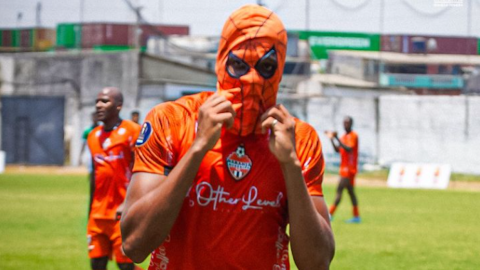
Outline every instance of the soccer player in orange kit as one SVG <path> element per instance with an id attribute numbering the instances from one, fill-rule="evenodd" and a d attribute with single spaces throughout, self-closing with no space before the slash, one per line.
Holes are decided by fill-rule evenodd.
<path id="1" fill-rule="evenodd" d="M 352 130 L 353 120 L 350 116 L 344 117 L 344 128 L 346 133 L 339 139 L 336 132 L 325 132 L 330 139 L 335 151 L 340 153 L 341 160 L 339 173 L 340 177 L 340 181 L 337 188 L 336 197 L 333 205 L 331 205 L 329 212 L 332 219 L 334 213 L 338 206 L 341 200 L 343 191 L 346 188 L 351 199 L 353 210 L 353 218 L 347 221 L 349 223 L 360 223 L 361 219 L 359 214 L 357 197 L 354 190 L 355 182 L 355 176 L 357 172 L 358 154 L 358 134 Z"/>
<path id="2" fill-rule="evenodd" d="M 218 80 L 216 92 L 205 92 L 158 105 L 147 115 L 137 142 L 135 165 L 131 184 L 128 189 L 121 225 L 125 253 L 136 262 L 142 261 L 152 252 L 149 270 L 164 269 L 269 269 L 289 269 L 289 242 L 298 269 L 328 269 L 334 253 L 334 240 L 322 191 L 324 164 L 320 140 L 312 126 L 291 116 L 284 106 L 275 103 L 285 61 L 287 37 L 283 24 L 272 11 L 258 5 L 247 5 L 231 14 L 224 26 L 217 56 L 216 71 Z M 290 224 L 290 235 L 286 234 L 287 224 Z"/>
<path id="3" fill-rule="evenodd" d="M 133 148 L 141 129 L 140 125 L 128 120 L 122 120 L 119 115 L 123 102 L 123 97 L 118 88 L 106 87 L 99 92 L 96 101 L 96 112 L 98 120 L 104 124 L 94 128 L 88 136 L 87 142 L 92 156 L 94 172 L 91 181 L 91 195 L 89 218 L 87 228 L 88 246 L 92 270 L 107 270 L 108 259 L 114 255 L 116 262 L 121 270 L 135 270 L 135 265 L 122 251 L 121 246 L 120 219 L 127 188 L 130 181 L 133 158 Z"/>

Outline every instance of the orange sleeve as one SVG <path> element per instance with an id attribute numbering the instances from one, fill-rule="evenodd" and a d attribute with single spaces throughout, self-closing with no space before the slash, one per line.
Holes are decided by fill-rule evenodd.
<path id="1" fill-rule="evenodd" d="M 297 119 L 296 128 L 296 139 L 297 155 L 302 165 L 302 172 L 308 191 L 311 196 L 323 196 L 323 191 L 322 186 L 324 170 L 324 161 L 321 142 L 315 130 L 308 124 Z"/>
<path id="2" fill-rule="evenodd" d="M 176 155 L 173 143 L 174 134 L 178 126 L 175 123 L 175 112 L 169 107 L 169 103 L 164 103 L 152 109 L 146 117 L 135 145 L 135 161 L 133 169 L 133 172 L 146 172 L 164 175 L 168 175 L 168 174 L 175 164 L 174 165 Z"/>
<path id="3" fill-rule="evenodd" d="M 196 126 L 196 113 L 201 105 L 214 92 L 204 92 L 197 94 L 183 97 L 175 101 L 163 103 L 157 106 L 150 111 L 146 117 L 139 136 L 136 142 L 134 172 L 145 172 L 168 175 L 171 170 L 178 162 L 188 149 L 193 139 Z"/>

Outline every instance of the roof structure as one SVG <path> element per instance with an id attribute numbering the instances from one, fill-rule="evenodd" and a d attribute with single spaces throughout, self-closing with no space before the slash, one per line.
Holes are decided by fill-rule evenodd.
<path id="1" fill-rule="evenodd" d="M 347 56 L 366 59 L 373 60 L 381 61 L 385 63 L 394 64 L 442 64 L 446 65 L 450 64 L 467 65 L 480 65 L 480 55 L 471 55 L 437 54 L 409 54 L 390 52 L 361 51 L 343 50 L 339 50 L 337 51 L 330 51 L 330 56 Z"/>

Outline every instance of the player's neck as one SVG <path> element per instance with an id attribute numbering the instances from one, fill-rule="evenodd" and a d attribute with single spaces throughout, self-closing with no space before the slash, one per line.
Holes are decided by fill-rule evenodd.
<path id="1" fill-rule="evenodd" d="M 119 126 L 122 121 L 122 119 L 118 117 L 117 117 L 113 119 L 108 121 L 105 121 L 103 126 L 103 130 L 109 132 L 107 131 L 111 131 L 115 129 Z"/>

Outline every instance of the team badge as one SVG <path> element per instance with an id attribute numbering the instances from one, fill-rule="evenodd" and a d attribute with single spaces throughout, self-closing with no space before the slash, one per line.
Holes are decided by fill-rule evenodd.
<path id="1" fill-rule="evenodd" d="M 149 122 L 145 122 L 142 127 L 142 129 L 136 141 L 136 144 L 134 144 L 138 147 L 144 145 L 148 140 L 151 135 L 152 131 L 152 127 L 150 123 Z"/>
<path id="2" fill-rule="evenodd" d="M 252 165 L 252 162 L 250 158 L 246 155 L 245 148 L 243 145 L 241 145 L 237 147 L 236 151 L 232 152 L 227 158 L 226 160 L 227 162 L 227 166 L 228 170 L 233 178 L 238 181 L 242 179 L 248 174 L 251 169 Z"/>

